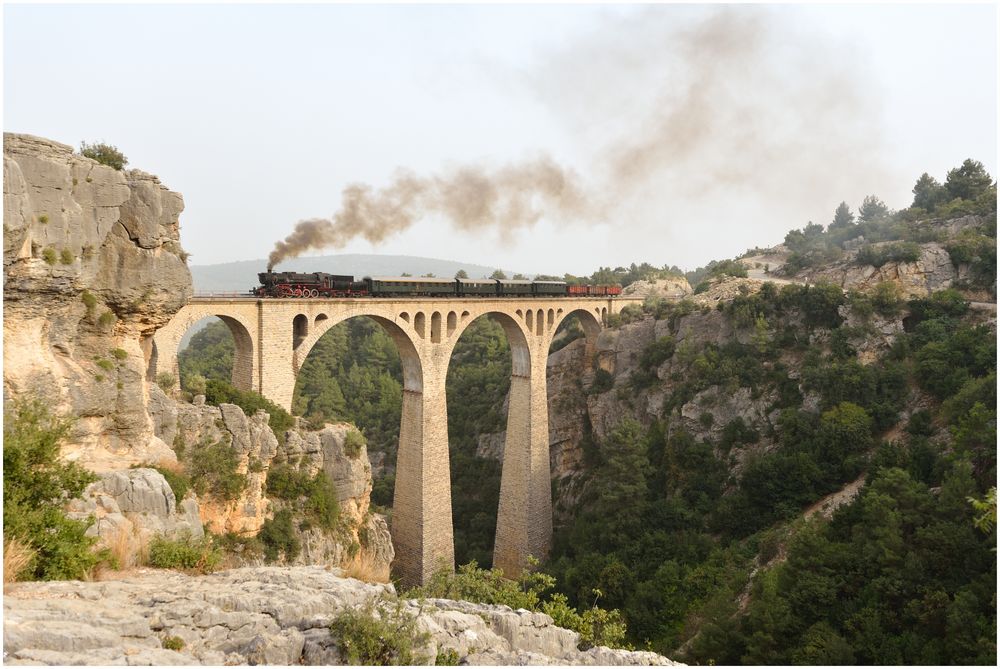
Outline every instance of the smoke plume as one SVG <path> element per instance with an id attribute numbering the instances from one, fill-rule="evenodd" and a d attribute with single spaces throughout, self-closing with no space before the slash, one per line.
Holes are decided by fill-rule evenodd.
<path id="1" fill-rule="evenodd" d="M 357 236 L 376 244 L 430 215 L 443 218 L 461 231 L 492 231 L 509 240 L 541 219 L 584 226 L 611 221 L 639 233 L 655 227 L 659 239 L 673 235 L 704 236 L 709 227 L 715 240 L 760 239 L 762 234 L 781 234 L 818 210 L 831 212 L 839 200 L 885 182 L 878 158 L 880 148 L 875 90 L 867 81 L 862 58 L 818 35 L 809 35 L 784 12 L 745 6 L 707 9 L 657 6 L 608 22 L 583 41 L 544 55 L 542 64 L 521 80 L 535 97 L 548 105 L 577 146 L 591 148 L 584 164 L 588 188 L 579 173 L 544 156 L 498 168 L 468 165 L 437 175 L 420 175 L 401 169 L 383 189 L 355 183 L 342 190 L 340 208 L 330 217 L 304 220 L 270 253 L 269 266 L 311 250 L 342 247 Z"/>
<path id="2" fill-rule="evenodd" d="M 492 229 L 500 231 L 502 237 L 511 237 L 517 230 L 533 225 L 544 215 L 551 219 L 564 221 L 590 219 L 598 209 L 589 201 L 576 173 L 544 157 L 491 171 L 479 166 L 463 166 L 445 175 L 422 178 L 408 171 L 399 171 L 388 186 L 377 190 L 366 184 L 352 184 L 343 189 L 340 209 L 329 219 L 317 218 L 300 221 L 284 240 L 277 242 L 269 257 L 269 270 L 279 262 L 311 250 L 342 247 L 358 236 L 374 244 L 406 229 L 423 216 L 438 215 L 445 217 L 458 229 L 469 231 Z"/>

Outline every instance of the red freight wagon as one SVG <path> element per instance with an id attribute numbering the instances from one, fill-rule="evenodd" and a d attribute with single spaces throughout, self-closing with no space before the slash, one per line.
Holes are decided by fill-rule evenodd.
<path id="1" fill-rule="evenodd" d="M 587 295 L 588 286 L 582 285 L 567 285 L 567 295 Z"/>

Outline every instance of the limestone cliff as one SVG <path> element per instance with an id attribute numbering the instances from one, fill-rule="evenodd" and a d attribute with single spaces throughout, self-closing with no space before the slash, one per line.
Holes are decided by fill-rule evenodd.
<path id="1" fill-rule="evenodd" d="M 196 665 L 299 664 L 332 666 L 346 663 L 341 640 L 330 632 L 329 624 L 341 613 L 379 599 L 396 599 L 392 585 L 371 585 L 339 576 L 337 571 L 314 567 L 236 569 L 202 577 L 192 577 L 172 572 L 143 571 L 119 581 L 34 583 L 15 584 L 4 594 L 4 664 L 97 665 Z M 653 652 L 614 650 L 602 646 L 580 651 L 578 633 L 555 626 L 550 616 L 501 606 L 435 599 L 401 601 L 403 614 L 416 616 L 418 629 L 429 634 L 428 642 L 416 650 L 424 664 L 433 664 L 438 654 L 452 651 L 457 662 L 467 665 L 671 665 L 677 664 Z"/>
<path id="2" fill-rule="evenodd" d="M 179 215 L 183 208 L 182 196 L 164 187 L 156 177 L 137 170 L 121 172 L 74 153 L 70 147 L 30 135 L 4 134 L 4 397 L 33 393 L 46 398 L 55 409 L 78 416 L 65 455 L 92 469 L 105 471 L 143 462 L 173 458 L 170 449 L 155 436 L 146 410 L 149 388 L 146 376 L 149 337 L 182 306 L 192 292 L 190 275 L 179 241 Z"/>
<path id="3" fill-rule="evenodd" d="M 344 537 L 308 536 L 300 561 L 339 565 L 352 543 L 362 544 L 386 571 L 394 554 L 384 518 L 368 513 L 372 477 L 365 455 L 350 459 L 343 453 L 344 426 L 331 427 L 319 433 L 293 430 L 282 449 L 263 412 L 248 417 L 237 405 L 205 406 L 169 398 L 149 377 L 152 334 L 175 314 L 192 294 L 191 277 L 180 242 L 179 216 L 184 207 L 182 197 L 161 184 L 157 177 L 138 170 L 118 171 L 75 153 L 70 146 L 33 136 L 4 133 L 4 400 L 33 395 L 43 397 L 56 412 L 76 417 L 62 454 L 102 476 L 68 509 L 75 518 L 95 518 L 89 532 L 110 546 L 127 541 L 141 547 L 155 534 L 200 536 L 204 530 L 254 535 L 275 510 L 265 488 L 270 463 L 304 455 L 334 480 L 343 511 Z M 222 441 L 235 451 L 238 473 L 247 479 L 242 494 L 225 503 L 206 495 L 177 499 L 164 477 L 149 465 L 183 470 L 177 455 Z"/>

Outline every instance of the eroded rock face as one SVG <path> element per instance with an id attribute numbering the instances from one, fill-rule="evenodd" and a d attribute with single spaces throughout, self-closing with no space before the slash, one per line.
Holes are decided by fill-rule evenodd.
<path id="1" fill-rule="evenodd" d="M 63 454 L 98 472 L 171 458 L 170 450 L 154 434 L 146 409 L 148 395 L 146 342 L 191 296 L 191 280 L 179 242 L 178 216 L 184 206 L 180 195 L 165 189 L 154 176 L 136 170 L 120 172 L 77 154 L 68 146 L 37 137 L 4 133 L 4 390 L 7 398 L 33 393 L 46 399 L 55 410 L 80 416 Z"/>
<path id="2" fill-rule="evenodd" d="M 179 539 L 185 537 L 199 538 L 204 535 L 198 504 L 194 495 L 188 494 L 184 500 L 177 500 L 173 491 L 164 477 L 154 469 L 137 468 L 106 473 L 96 482 L 87 487 L 81 498 L 70 501 L 68 516 L 80 520 L 94 519 L 86 534 L 98 537 L 104 546 L 110 547 L 119 542 L 125 542 L 137 548 L 147 544 L 156 535 Z"/>
<path id="3" fill-rule="evenodd" d="M 4 634 L 5 664 L 152 664 L 161 665 L 206 664 L 218 665 L 279 664 L 337 665 L 345 662 L 337 639 L 330 634 L 329 625 L 340 613 L 395 594 L 391 585 L 373 585 L 339 577 L 338 571 L 316 567 L 240 568 L 206 576 L 187 576 L 173 572 L 145 570 L 123 581 L 20 583 L 9 588 L 4 597 Z M 439 651 L 454 649 L 462 664 L 489 665 L 548 664 L 623 665 L 674 665 L 669 659 L 653 653 L 596 648 L 580 651 L 578 634 L 555 626 L 550 616 L 504 607 L 435 599 L 404 601 L 404 610 L 418 619 L 418 628 L 431 634 L 429 643 L 419 651 L 430 665 Z M 181 639 L 183 647 L 176 651 L 163 648 L 167 638 Z"/>
<path id="4" fill-rule="evenodd" d="M 246 476 L 247 484 L 242 494 L 231 502 L 221 502 L 206 496 L 199 500 L 200 517 L 206 528 L 217 533 L 232 532 L 254 536 L 275 512 L 289 505 L 286 501 L 269 498 L 266 487 L 268 473 L 276 464 L 289 464 L 309 476 L 322 472 L 336 487 L 343 532 L 333 533 L 319 529 L 295 529 L 303 547 L 292 564 L 342 565 L 349 561 L 354 551 L 364 551 L 375 569 L 387 574 L 394 552 L 385 518 L 370 512 L 370 496 L 372 488 L 372 471 L 365 444 L 352 453 L 347 447 L 347 435 L 355 428 L 346 424 L 331 424 L 318 431 L 295 428 L 285 433 L 285 444 L 280 444 L 270 427 L 268 414 L 262 410 L 249 417 L 236 405 L 222 404 L 218 407 L 206 405 L 202 397 L 191 403 L 175 401 L 156 386 L 150 389 L 150 416 L 157 436 L 186 458 L 196 456 L 197 449 L 222 442 L 237 454 L 237 471 Z"/>
<path id="5" fill-rule="evenodd" d="M 623 289 L 622 294 L 635 297 L 660 297 L 672 300 L 684 298 L 692 294 L 692 289 L 686 278 L 682 277 L 658 279 L 648 281 L 642 280 L 634 282 Z"/>

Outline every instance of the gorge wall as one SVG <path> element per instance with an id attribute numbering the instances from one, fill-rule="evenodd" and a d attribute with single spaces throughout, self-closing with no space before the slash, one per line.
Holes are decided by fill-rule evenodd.
<path id="1" fill-rule="evenodd" d="M 352 545 L 365 543 L 379 569 L 386 572 L 394 554 L 384 518 L 369 513 L 371 471 L 364 448 L 349 458 L 343 450 L 347 426 L 329 426 L 318 432 L 294 429 L 279 440 L 269 426 L 266 412 L 248 416 L 238 406 L 194 404 L 166 395 L 149 377 L 152 335 L 182 307 L 194 291 L 180 240 L 181 195 L 165 187 L 156 176 L 137 170 L 119 171 L 78 154 L 69 146 L 35 136 L 4 133 L 4 408 L 14 399 L 41 398 L 54 412 L 74 417 L 72 430 L 62 449 L 63 456 L 102 476 L 69 508 L 73 517 L 95 519 L 90 531 L 109 545 L 124 538 L 142 544 L 155 534 L 200 536 L 205 528 L 217 533 L 256 534 L 281 503 L 268 498 L 265 479 L 273 462 L 302 461 L 311 475 L 320 470 L 335 483 L 344 531 L 337 537 L 303 531 L 304 550 L 295 560 L 299 563 L 341 563 Z M 237 498 L 221 501 L 191 492 L 179 500 L 157 468 L 184 470 L 179 454 L 219 443 L 228 444 L 247 483 Z"/>

